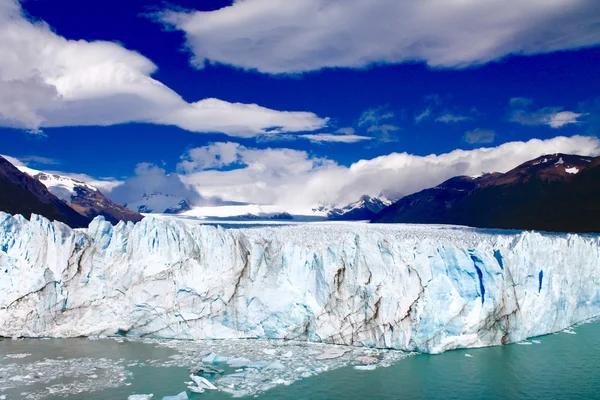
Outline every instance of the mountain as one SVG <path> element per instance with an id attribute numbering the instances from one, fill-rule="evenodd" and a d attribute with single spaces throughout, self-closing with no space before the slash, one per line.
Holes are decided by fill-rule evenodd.
<path id="1" fill-rule="evenodd" d="M 160 193 L 156 192 L 157 193 L 144 194 L 141 200 L 131 203 L 126 204 L 127 208 L 133 211 L 141 213 L 156 213 L 177 214 L 192 209 L 190 202 L 187 199 L 173 195 Z"/>
<path id="2" fill-rule="evenodd" d="M 527 162 L 504 174 L 496 173 L 474 178 L 462 176 L 453 178 L 434 188 L 429 189 L 404 197 L 379 213 L 371 222 L 392 223 L 396 222 L 449 224 L 466 225 L 476 227 L 574 232 L 600 232 L 600 157 L 595 158 L 563 154 L 554 154 L 540 157 Z"/>
<path id="3" fill-rule="evenodd" d="M 391 204 L 391 202 L 385 198 L 377 198 L 366 195 L 364 195 L 357 201 L 340 208 L 331 208 L 327 213 L 327 218 L 330 220 L 343 220 L 347 221 L 370 220 L 374 218 L 378 213 Z"/>
<path id="4" fill-rule="evenodd" d="M 3 277 L 0 281 L 0 337 L 72 337 L 98 335 L 166 338 L 188 340 L 237 338 L 298 340 L 436 353 L 454 349 L 504 344 L 558 331 L 599 315 L 598 286 L 600 279 L 600 249 L 597 238 L 584 235 L 561 235 L 524 232 L 484 232 L 467 228 L 435 228 L 428 226 L 357 224 L 307 224 L 230 230 L 171 219 L 146 218 L 138 224 L 112 226 L 98 217 L 84 231 L 60 227 L 41 217 L 26 221 L 0 212 L 0 259 Z"/>
<path id="5" fill-rule="evenodd" d="M 136 222 L 140 221 L 143 217 L 139 213 L 130 211 L 129 209 L 112 201 L 105 196 L 95 187 L 79 180 L 57 174 L 53 174 L 37 170 L 22 166 L 17 166 L 16 168 L 37 180 L 45 186 L 53 194 L 64 202 L 74 210 L 80 214 L 91 219 L 97 216 L 102 216 L 111 223 L 115 224 L 122 220 Z"/>
<path id="6" fill-rule="evenodd" d="M 0 210 L 4 211 L 11 214 L 20 214 L 29 219 L 32 213 L 42 215 L 49 219 L 60 221 L 72 227 L 85 227 L 90 223 L 91 219 L 79 213 L 70 207 L 63 201 L 50 192 L 47 187 L 38 180 L 21 171 L 16 167 L 4 158 L 0 156 Z"/>

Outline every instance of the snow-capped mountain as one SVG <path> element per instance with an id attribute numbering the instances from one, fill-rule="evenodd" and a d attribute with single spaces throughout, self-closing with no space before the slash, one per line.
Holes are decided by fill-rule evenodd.
<path id="1" fill-rule="evenodd" d="M 146 217 L 141 223 L 113 225 L 97 217 L 86 230 L 74 230 L 35 215 L 29 220 L 0 213 L 0 337 L 72 337 L 96 335 L 145 336 L 186 339 L 224 339 L 228 338 L 291 339 L 436 353 L 458 348 L 500 345 L 558 331 L 600 314 L 600 239 L 597 235 L 543 234 L 535 232 L 503 232 L 464 228 L 417 225 L 384 225 L 345 223 L 327 223 L 230 230 L 171 219 Z"/>
<path id="2" fill-rule="evenodd" d="M 485 174 L 478 177 L 459 176 L 451 179 L 435 187 L 404 197 L 379 213 L 372 222 L 453 224 L 487 228 L 528 229 L 569 232 L 600 232 L 600 157 L 596 158 L 565 154 L 550 154 L 528 161 L 505 173 L 497 173 Z"/>
<path id="3" fill-rule="evenodd" d="M 19 170 L 35 179 L 41 183 L 54 195 L 80 214 L 91 219 L 97 216 L 101 215 L 111 222 L 116 223 L 121 220 L 135 222 L 140 221 L 143 217 L 136 212 L 131 211 L 125 207 L 112 201 L 105 196 L 95 187 L 82 181 L 69 177 L 37 170 L 24 166 L 16 166 Z"/>
<path id="4" fill-rule="evenodd" d="M 191 209 L 192 208 L 189 200 L 185 198 L 163 193 L 156 192 L 148 194 L 146 192 L 141 199 L 135 202 L 126 204 L 126 207 L 133 211 L 141 213 L 156 213 L 177 214 Z"/>
<path id="5" fill-rule="evenodd" d="M 372 197 L 364 194 L 359 200 L 340 208 L 331 208 L 327 213 L 328 220 L 344 220 L 348 221 L 359 220 L 370 220 L 376 216 L 381 211 L 392 203 L 390 200 L 384 197 Z"/>
<path id="6" fill-rule="evenodd" d="M 19 214 L 29 218 L 32 213 L 43 215 L 52 220 L 60 221 L 67 224 L 72 227 L 83 227 L 89 225 L 90 219 L 80 214 L 63 201 L 50 192 L 41 182 L 16 168 L 13 164 L 6 159 L 0 156 L 0 210 L 14 214 Z"/>

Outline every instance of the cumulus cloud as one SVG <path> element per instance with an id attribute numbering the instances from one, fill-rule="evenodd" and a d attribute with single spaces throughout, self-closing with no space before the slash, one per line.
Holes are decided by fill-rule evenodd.
<path id="1" fill-rule="evenodd" d="M 164 169 L 150 163 L 141 163 L 136 166 L 135 175 L 129 178 L 119 185 L 113 188 L 108 194 L 112 200 L 122 204 L 132 203 L 141 200 L 145 194 L 162 194 L 185 198 L 189 200 L 193 203 L 198 203 L 201 199 L 197 191 L 185 185 L 178 174 L 167 174 Z"/>
<path id="2" fill-rule="evenodd" d="M 579 118 L 586 114 L 569 111 L 563 111 L 563 107 L 546 107 L 538 109 L 532 109 L 531 106 L 534 102 L 530 99 L 522 98 L 512 98 L 509 103 L 510 109 L 509 116 L 509 120 L 522 125 L 533 126 L 546 125 L 552 128 L 560 128 L 570 124 L 575 124 L 580 123 Z"/>
<path id="3" fill-rule="evenodd" d="M 456 175 L 478 175 L 485 172 L 505 172 L 524 162 L 542 155 L 559 152 L 595 156 L 600 155 L 600 140 L 593 137 L 574 136 L 524 142 L 511 142 L 494 147 L 471 150 L 458 150 L 438 155 L 418 156 L 405 153 L 394 153 L 369 160 L 361 160 L 347 167 L 325 158 L 316 157 L 304 151 L 280 148 L 255 149 L 245 147 L 235 143 L 217 143 L 191 150 L 183 156 L 179 169 L 182 182 L 194 187 L 203 197 L 220 197 L 225 200 L 278 205 L 292 209 L 308 209 L 320 202 L 346 204 L 356 200 L 363 194 L 376 195 L 383 193 L 395 197 L 400 197 L 438 184 Z M 227 167 L 220 170 L 213 168 L 216 166 Z"/>
<path id="4" fill-rule="evenodd" d="M 0 108 L 0 126 L 29 129 L 34 133 L 40 133 L 40 127 L 95 125 L 108 125 L 133 122 L 173 125 L 194 132 L 221 132 L 232 136 L 249 137 L 260 135 L 273 135 L 283 132 L 312 131 L 326 126 L 327 121 L 310 112 L 297 112 L 277 111 L 254 104 L 233 103 L 211 98 L 189 103 L 168 87 L 151 77 L 158 68 L 147 58 L 116 43 L 99 41 L 68 40 L 52 31 L 45 22 L 32 22 L 25 18 L 17 0 L 0 0 Z"/>
<path id="5" fill-rule="evenodd" d="M 495 133 L 493 130 L 477 128 L 473 130 L 467 131 L 464 136 L 465 141 L 470 144 L 483 144 L 492 143 L 495 138 Z"/>
<path id="6" fill-rule="evenodd" d="M 268 73 L 298 73 L 336 67 L 360 68 L 377 63 L 396 63 L 422 61 L 433 67 L 464 67 L 499 59 L 510 54 L 535 54 L 591 46 L 600 43 L 600 27 L 597 22 L 600 9 L 600 3 L 594 0 L 489 0 L 485 1 L 439 0 L 235 0 L 231 6 L 208 12 L 175 10 L 162 12 L 156 17 L 162 22 L 185 32 L 188 47 L 193 55 L 191 62 L 196 68 L 202 68 L 206 62 L 216 62 Z"/>

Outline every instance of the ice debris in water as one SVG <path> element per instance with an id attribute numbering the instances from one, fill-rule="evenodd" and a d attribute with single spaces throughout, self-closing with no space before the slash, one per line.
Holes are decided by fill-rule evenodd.
<path id="1" fill-rule="evenodd" d="M 201 393 L 207 390 L 219 390 L 230 394 L 234 397 L 240 397 L 262 393 L 278 385 L 288 385 L 298 380 L 345 366 L 359 366 L 359 369 L 370 370 L 380 367 L 386 367 L 413 354 L 400 351 L 353 347 L 294 341 L 264 340 L 227 340 L 211 341 L 207 340 L 193 341 L 146 339 L 143 342 L 169 348 L 179 353 L 165 360 L 155 360 L 152 365 L 158 367 L 169 367 L 173 366 L 190 368 L 191 382 L 184 383 L 190 391 Z"/>
<path id="2" fill-rule="evenodd" d="M 178 394 L 173 396 L 164 396 L 162 400 L 188 400 L 188 396 L 186 392 L 182 392 Z"/>
<path id="3" fill-rule="evenodd" d="M 20 359 L 25 358 L 31 355 L 32 354 L 25 353 L 21 353 L 19 354 L 8 354 L 4 357 L 11 359 Z"/>
<path id="4" fill-rule="evenodd" d="M 22 388 L 28 400 L 36 400 L 88 393 L 122 386 L 133 375 L 123 367 L 123 360 L 118 360 L 102 358 L 76 358 L 74 359 L 45 359 L 32 362 L 6 363 L 0 363 L 0 377 L 11 377 L 7 379 L 0 379 L 0 391 Z"/>
<path id="5" fill-rule="evenodd" d="M 135 395 L 130 395 L 127 400 L 149 400 L 153 398 L 155 396 L 152 394 L 133 394 Z"/>

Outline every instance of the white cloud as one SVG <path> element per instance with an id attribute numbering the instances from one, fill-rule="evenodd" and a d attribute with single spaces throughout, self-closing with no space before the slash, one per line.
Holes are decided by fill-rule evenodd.
<path id="1" fill-rule="evenodd" d="M 310 140 L 311 142 L 315 142 L 319 143 L 324 142 L 347 143 L 354 143 L 367 140 L 372 140 L 373 137 L 357 135 L 347 134 L 349 135 L 339 134 L 335 134 L 321 133 L 319 134 L 306 134 L 299 136 L 301 137 Z"/>
<path id="2" fill-rule="evenodd" d="M 161 21 L 185 32 L 188 46 L 193 53 L 192 64 L 201 69 L 206 62 L 217 62 L 268 73 L 299 73 L 329 67 L 359 68 L 378 63 L 396 63 L 422 61 L 434 67 L 464 67 L 496 60 L 510 54 L 535 54 L 595 45 L 600 42 L 600 27 L 597 23 L 600 3 L 594 0 L 489 0 L 483 1 L 455 0 L 235 0 L 231 6 L 208 12 L 188 11 L 167 11 L 157 15 Z"/>
<path id="3" fill-rule="evenodd" d="M 570 111 L 563 111 L 563 107 L 546 107 L 535 110 L 530 109 L 533 102 L 531 99 L 521 98 L 512 98 L 509 103 L 511 109 L 509 116 L 509 120 L 523 125 L 531 126 L 546 125 L 552 128 L 560 128 L 570 124 L 575 124 L 580 123 L 579 118 L 587 114 L 577 113 Z"/>
<path id="4" fill-rule="evenodd" d="M 229 142 L 212 143 L 206 146 L 195 148 L 190 150 L 182 157 L 182 161 L 178 165 L 178 170 L 186 172 L 192 172 L 196 170 L 218 169 L 227 166 L 241 162 L 241 158 L 240 151 L 246 148 L 237 143 Z"/>
<path id="5" fill-rule="evenodd" d="M 9 162 L 15 166 L 27 166 L 26 163 L 25 163 L 19 159 L 14 157 L 2 154 L 0 154 L 0 156 L 1 156 L 7 160 Z"/>
<path id="6" fill-rule="evenodd" d="M 251 149 L 234 143 L 216 144 L 192 150 L 185 155 L 179 167 L 182 181 L 195 188 L 203 197 L 219 197 L 225 200 L 277 205 L 287 207 L 308 209 L 319 202 L 346 204 L 356 200 L 363 194 L 378 195 L 382 192 L 392 196 L 400 197 L 438 184 L 456 175 L 476 175 L 486 172 L 505 172 L 524 162 L 542 155 L 560 152 L 593 156 L 600 155 L 600 140 L 593 137 L 574 136 L 524 142 L 509 142 L 496 147 L 468 150 L 458 150 L 438 155 L 420 156 L 403 153 L 394 153 L 369 160 L 361 160 L 348 167 L 340 165 L 330 160 L 313 156 L 303 151 L 288 149 Z M 220 164 L 228 167 L 224 170 L 206 169 Z"/>
<path id="7" fill-rule="evenodd" d="M 495 133 L 493 130 L 477 128 L 476 129 L 465 132 L 464 139 L 468 144 L 481 144 L 485 143 L 485 144 L 494 142 L 495 137 Z"/>
<path id="8" fill-rule="evenodd" d="M 105 194 L 109 195 L 112 200 L 122 204 L 137 202 L 143 198 L 144 194 L 158 194 L 160 193 L 185 198 L 193 202 L 199 202 L 200 197 L 196 190 L 190 188 L 183 183 L 178 174 L 167 174 L 165 170 L 153 164 L 147 163 L 141 163 L 137 165 L 134 176 L 129 178 Z"/>
<path id="9" fill-rule="evenodd" d="M 266 204 L 275 204 L 286 196 L 297 195 L 308 199 L 310 195 L 310 188 L 301 189 L 315 172 L 337 167 L 335 163 L 324 158 L 313 157 L 304 151 L 282 148 L 253 149 L 234 143 L 215 143 L 188 151 L 182 158 L 182 162 L 178 166 L 183 183 L 195 188 L 204 198 L 218 198 L 228 201 L 233 201 Z M 228 168 L 224 170 L 211 169 L 217 165 Z M 297 198 L 301 204 L 305 201 Z"/>
<path id="10" fill-rule="evenodd" d="M 553 128 L 559 128 L 569 124 L 579 123 L 578 118 L 584 115 L 584 114 L 567 111 L 561 111 L 550 116 L 550 120 L 547 124 Z"/>
<path id="11" fill-rule="evenodd" d="M 232 103 L 215 99 L 205 99 L 190 103 L 151 76 L 158 68 L 147 58 L 116 43 L 98 41 L 68 40 L 55 33 L 43 22 L 31 22 L 24 17 L 19 3 L 15 0 L 0 0 L 0 108 L 0 125 L 28 129 L 35 133 L 42 127 L 89 125 L 108 125 L 133 122 L 174 125 L 193 132 L 222 132 L 231 136 L 250 137 L 266 134 L 272 135 L 284 132 L 310 131 L 324 127 L 328 121 L 308 112 L 282 112 L 250 104 Z"/>

